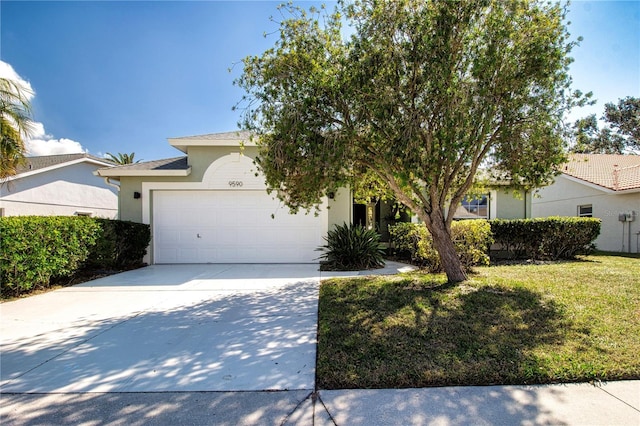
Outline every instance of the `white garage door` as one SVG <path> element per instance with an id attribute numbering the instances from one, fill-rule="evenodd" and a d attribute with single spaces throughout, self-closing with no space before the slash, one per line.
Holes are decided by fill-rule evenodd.
<path id="1" fill-rule="evenodd" d="M 246 190 L 228 191 L 153 191 L 154 263 L 293 263 L 316 262 L 320 253 L 314 249 L 323 244 L 325 230 L 321 224 L 326 223 L 325 212 L 316 218 L 313 213 L 290 215 L 286 207 L 262 190 Z"/>

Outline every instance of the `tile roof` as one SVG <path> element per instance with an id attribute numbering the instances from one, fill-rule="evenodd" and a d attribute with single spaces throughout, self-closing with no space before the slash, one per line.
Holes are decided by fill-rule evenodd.
<path id="1" fill-rule="evenodd" d="M 65 163 L 84 158 L 86 158 L 108 164 L 116 164 L 107 159 L 94 156 L 84 153 L 78 153 L 74 154 L 67 154 L 43 156 L 26 157 L 26 164 L 17 169 L 18 174 L 45 168 Z"/>
<path id="2" fill-rule="evenodd" d="M 565 174 L 584 181 L 615 191 L 622 191 L 627 190 L 640 189 L 640 156 L 636 155 L 590 154 L 571 154 L 569 160 L 569 162 L 562 166 L 561 171 Z"/>
<path id="3" fill-rule="evenodd" d="M 248 140 L 252 133 L 248 131 L 239 131 L 234 131 L 218 133 L 213 133 L 209 134 L 188 136 L 171 138 L 169 139 L 180 140 L 236 140 L 241 141 Z"/>

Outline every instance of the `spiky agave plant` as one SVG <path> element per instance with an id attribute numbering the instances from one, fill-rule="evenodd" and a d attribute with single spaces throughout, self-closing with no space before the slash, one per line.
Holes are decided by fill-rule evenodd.
<path id="1" fill-rule="evenodd" d="M 384 252 L 379 239 L 379 234 L 374 230 L 365 228 L 359 225 L 346 224 L 338 225 L 324 237 L 326 244 L 318 248 L 317 250 L 324 252 L 320 257 L 324 264 L 324 269 L 337 270 L 360 270 L 380 268 L 384 266 Z"/>

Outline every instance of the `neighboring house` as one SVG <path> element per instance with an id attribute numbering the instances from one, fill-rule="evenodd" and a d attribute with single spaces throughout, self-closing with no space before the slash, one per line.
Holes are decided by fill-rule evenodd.
<path id="1" fill-rule="evenodd" d="M 640 236 L 640 156 L 630 155 L 583 154 L 572 154 L 568 163 L 561 167 L 561 174 L 557 176 L 553 184 L 540 189 L 537 197 L 534 197 L 532 204 L 532 217 L 565 216 L 583 216 L 600 218 L 602 222 L 600 235 L 595 242 L 598 249 L 608 251 L 629 252 L 636 253 L 640 252 L 639 242 Z"/>
<path id="2" fill-rule="evenodd" d="M 294 215 L 272 194 L 267 193 L 263 175 L 257 175 L 253 160 L 257 154 L 257 148 L 246 132 L 230 132 L 187 137 L 170 138 L 168 143 L 187 155 L 180 157 L 97 170 L 98 175 L 120 181 L 120 219 L 151 224 L 152 240 L 147 261 L 151 263 L 213 263 L 316 262 L 320 254 L 316 249 L 325 242 L 323 238 L 332 225 L 350 221 L 352 210 L 351 195 L 348 190 L 339 191 L 330 199 L 325 199 L 318 214 L 302 212 Z"/>
<path id="3" fill-rule="evenodd" d="M 92 174 L 98 169 L 113 166 L 113 162 L 83 153 L 73 154 L 27 157 L 25 166 L 21 167 L 16 174 L 0 184 L 0 216 L 15 216 L 34 215 L 39 216 L 62 215 L 82 215 L 109 218 L 117 218 L 118 204 L 117 187 L 106 184 L 105 180 Z"/>

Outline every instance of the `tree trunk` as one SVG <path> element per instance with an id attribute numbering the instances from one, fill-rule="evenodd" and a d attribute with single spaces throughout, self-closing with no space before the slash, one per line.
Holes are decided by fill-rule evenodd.
<path id="1" fill-rule="evenodd" d="M 467 276 L 457 253 L 449 231 L 447 230 L 444 218 L 442 214 L 435 213 L 431 215 L 430 232 L 433 239 L 434 246 L 440 256 L 442 266 L 450 283 L 458 283 L 466 280 Z"/>

